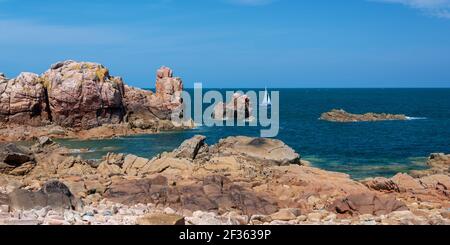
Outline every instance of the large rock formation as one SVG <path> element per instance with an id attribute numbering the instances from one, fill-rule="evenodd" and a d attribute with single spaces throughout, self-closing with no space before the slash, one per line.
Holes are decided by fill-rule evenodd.
<path id="1" fill-rule="evenodd" d="M 124 85 L 122 79 L 110 76 L 108 69 L 99 64 L 84 62 L 67 61 L 55 64 L 46 72 L 42 75 L 42 82 L 47 87 L 52 120 L 58 125 L 66 127 L 81 128 L 85 129 L 99 126 L 105 124 L 115 124 L 121 122 L 125 113 L 125 109 L 122 100 L 124 93 Z"/>
<path id="2" fill-rule="evenodd" d="M 43 125 L 49 122 L 49 110 L 47 102 L 47 97 L 44 85 L 42 84 L 38 75 L 25 72 L 27 73 L 21 73 L 16 79 L 7 80 L 4 76 L 0 76 L 0 123 L 5 122 L 20 124 L 26 124 L 36 126 Z"/>
<path id="3" fill-rule="evenodd" d="M 157 71 L 156 90 L 157 99 L 161 101 L 163 106 L 169 109 L 174 109 L 178 107 L 181 103 L 181 94 L 183 90 L 183 83 L 180 77 L 173 77 L 173 72 L 170 68 L 163 66 Z"/>
<path id="4" fill-rule="evenodd" d="M 181 94 L 183 87 L 181 79 L 173 77 L 171 68 L 163 67 L 157 71 L 156 93 L 126 86 L 120 77 L 111 76 L 108 69 L 100 64 L 87 62 L 65 61 L 52 65 L 50 69 L 40 76 L 32 73 L 22 73 L 17 78 L 9 80 L 1 73 L 0 80 L 0 125 L 22 125 L 37 126 L 54 125 L 77 130 L 91 129 L 99 126 L 126 123 L 130 123 L 132 128 L 149 129 L 170 129 L 174 127 L 171 123 L 166 121 L 171 119 L 171 113 L 182 106 Z"/>
<path id="5" fill-rule="evenodd" d="M 341 110 L 334 109 L 334 110 L 321 114 L 320 120 L 330 121 L 331 122 L 370 122 L 379 121 L 402 120 L 408 120 L 408 117 L 406 115 L 396 114 L 389 114 L 383 113 L 379 114 L 375 113 L 357 114 L 352 114 L 345 111 L 341 109 Z"/>

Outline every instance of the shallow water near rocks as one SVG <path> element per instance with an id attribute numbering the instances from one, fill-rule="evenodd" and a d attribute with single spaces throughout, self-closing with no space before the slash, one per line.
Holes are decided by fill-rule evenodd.
<path id="1" fill-rule="evenodd" d="M 426 168 L 425 162 L 430 153 L 439 152 L 450 153 L 450 89 L 280 89 L 280 132 L 277 138 L 283 141 L 302 155 L 303 159 L 311 161 L 314 166 L 328 170 L 347 173 L 358 179 L 373 176 L 392 176 L 399 172 L 407 172 L 411 170 Z M 75 140 L 58 140 L 68 148 L 88 150 L 79 154 L 88 159 L 99 159 L 108 152 L 128 153 L 150 158 L 164 151 L 171 151 L 185 140 L 197 134 L 207 135 L 207 144 L 215 144 L 219 139 L 229 136 L 242 135 L 258 137 L 261 129 L 257 127 L 200 127 L 192 130 L 180 132 L 164 132 L 160 134 L 132 136 L 113 139 L 81 141 Z M 317 120 L 321 114 L 335 108 L 342 109 L 352 113 L 364 113 L 368 112 L 400 114 L 404 114 L 412 119 L 407 121 L 396 121 L 349 123 L 334 123 Z"/>

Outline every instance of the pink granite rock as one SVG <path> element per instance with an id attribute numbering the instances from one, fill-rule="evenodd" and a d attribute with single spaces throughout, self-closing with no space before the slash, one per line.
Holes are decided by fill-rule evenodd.
<path id="1" fill-rule="evenodd" d="M 162 67 L 157 72 L 156 93 L 132 87 L 126 86 L 120 77 L 114 77 L 109 74 L 109 70 L 100 64 L 88 62 L 78 62 L 69 60 L 55 64 L 41 76 L 31 73 L 23 73 L 14 79 L 8 80 L 4 74 L 0 74 L 0 124 L 7 124 L 14 123 L 22 125 L 42 126 L 52 123 L 59 126 L 76 129 L 89 129 L 108 124 L 117 124 L 123 122 L 128 122 L 143 129 L 158 128 L 161 120 L 170 120 L 172 111 L 180 109 L 182 104 L 181 94 L 183 90 L 182 79 L 173 77 L 173 72 L 170 68 Z"/>
<path id="2" fill-rule="evenodd" d="M 48 112 L 46 104 L 46 96 L 45 89 L 38 75 L 37 74 L 24 72 L 14 79 L 8 80 L 3 76 L 0 77 L 0 122 L 7 122 L 13 124 L 23 124 L 37 126 L 48 123 Z"/>
<path id="3" fill-rule="evenodd" d="M 53 121 L 57 124 L 66 127 L 87 129 L 106 124 L 120 123 L 123 120 L 124 110 L 122 102 L 122 98 L 124 91 L 124 86 L 121 78 L 109 76 L 109 70 L 100 64 L 84 62 L 67 61 L 55 64 L 54 66 L 42 75 L 43 82 L 47 88 L 52 117 Z"/>
<path id="4" fill-rule="evenodd" d="M 243 95 L 239 93 L 235 93 L 232 98 L 232 100 L 230 103 L 226 104 L 222 102 L 219 103 L 215 106 L 213 114 L 213 118 L 219 120 L 225 120 L 229 119 L 236 118 L 241 120 L 249 118 L 252 113 L 252 110 L 250 98 L 246 95 Z"/>

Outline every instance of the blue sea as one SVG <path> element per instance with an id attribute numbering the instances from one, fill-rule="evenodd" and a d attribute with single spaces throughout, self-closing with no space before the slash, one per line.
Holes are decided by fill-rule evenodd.
<path id="1" fill-rule="evenodd" d="M 283 141 L 300 153 L 303 159 L 311 161 L 314 166 L 327 170 L 348 173 L 354 178 L 359 179 L 374 176 L 392 176 L 399 172 L 406 172 L 417 169 L 424 169 L 426 160 L 430 153 L 439 152 L 450 153 L 450 89 L 271 89 L 280 91 L 280 132 L 277 138 Z M 73 149 L 85 148 L 91 151 L 82 154 L 85 158 L 98 159 L 108 152 L 129 153 L 150 158 L 162 152 L 172 150 L 185 140 L 197 134 L 205 135 L 209 144 L 215 144 L 219 139 L 229 136 L 242 135 L 259 137 L 260 127 L 199 127 L 192 130 L 180 132 L 165 132 L 160 134 L 125 137 L 116 139 L 83 141 L 73 140 L 60 140 L 59 142 Z M 321 114 L 335 108 L 354 113 L 376 112 L 381 113 L 406 114 L 412 120 L 404 121 L 341 123 L 335 123 L 317 120 Z"/>

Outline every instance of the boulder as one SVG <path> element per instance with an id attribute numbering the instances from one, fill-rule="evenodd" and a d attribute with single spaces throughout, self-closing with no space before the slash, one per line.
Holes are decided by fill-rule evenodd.
<path id="1" fill-rule="evenodd" d="M 48 92 L 48 98 L 50 106 L 52 120 L 57 124 L 61 126 L 75 128 L 88 129 L 99 126 L 103 124 L 112 124 L 121 122 L 125 111 L 123 106 L 122 99 L 124 92 L 124 85 L 122 79 L 118 77 L 113 77 L 109 75 L 109 70 L 102 65 L 94 63 L 86 62 L 65 61 L 56 64 L 42 75 L 42 80 Z"/>
<path id="2" fill-rule="evenodd" d="M 421 185 L 418 179 L 415 179 L 411 176 L 407 174 L 400 173 L 391 178 L 391 180 L 397 185 L 400 192 L 408 192 L 419 193 L 423 193 L 425 192 L 425 188 Z"/>
<path id="3" fill-rule="evenodd" d="M 450 176 L 441 174 L 435 174 L 437 175 L 432 175 L 420 178 L 420 184 L 426 188 L 428 190 L 435 190 L 439 191 L 445 195 L 446 196 L 450 198 Z"/>
<path id="4" fill-rule="evenodd" d="M 10 174 L 11 175 L 22 175 L 27 173 L 33 169 L 35 163 L 33 154 L 26 148 L 15 144 L 9 143 L 11 144 L 0 144 L 0 173 Z"/>
<path id="5" fill-rule="evenodd" d="M 383 215 L 391 213 L 395 211 L 400 211 L 409 210 L 403 202 L 399 201 L 393 196 L 384 196 L 373 193 L 358 193 L 356 194 L 352 194 L 344 198 L 335 200 L 329 208 L 330 210 L 339 214 L 357 215 L 364 214 L 379 215 Z"/>
<path id="6" fill-rule="evenodd" d="M 10 205 L 12 209 L 19 210 L 29 210 L 34 209 L 43 208 L 48 206 L 55 209 L 75 209 L 79 203 L 79 202 L 72 194 L 68 187 L 62 183 L 58 181 L 48 181 L 38 192 L 34 192 L 27 190 L 22 189 L 18 189 L 14 191 L 9 194 Z"/>
<path id="7" fill-rule="evenodd" d="M 17 78 L 9 80 L 3 77 L 0 78 L 0 122 L 14 124 L 37 126 L 41 126 L 49 123 L 49 109 L 46 101 L 47 99 L 46 90 L 38 75 L 33 73 L 23 72 Z"/>
<path id="8" fill-rule="evenodd" d="M 163 173 L 167 170 L 176 171 L 188 171 L 194 169 L 194 164 L 187 159 L 183 159 L 170 157 L 164 156 L 166 157 L 157 158 L 153 159 L 146 164 L 140 168 L 135 168 L 135 170 L 129 171 L 125 171 L 130 174 L 142 176 L 147 175 Z"/>
<path id="9" fill-rule="evenodd" d="M 357 114 L 353 114 L 349 113 L 344 110 L 333 109 L 332 111 L 321 114 L 320 120 L 323 120 L 333 122 L 370 122 L 379 121 L 402 120 L 408 120 L 408 117 L 406 115 L 398 114 L 389 114 L 383 113 L 379 114 L 375 113 Z"/>
<path id="10" fill-rule="evenodd" d="M 106 162 L 102 162 L 97 168 L 97 172 L 104 177 L 107 178 L 114 176 L 121 175 L 122 173 L 122 169 L 117 165 L 113 164 L 109 164 Z"/>
<path id="11" fill-rule="evenodd" d="M 186 158 L 192 160 L 194 160 L 199 152 L 203 148 L 208 148 L 208 147 L 205 143 L 206 137 L 201 135 L 197 135 L 192 138 L 184 141 L 180 146 L 180 147 L 173 151 L 174 156 L 180 158 Z"/>
<path id="12" fill-rule="evenodd" d="M 136 220 L 136 224 L 139 225 L 185 225 L 185 221 L 184 217 L 174 214 L 164 214 L 158 213 L 156 214 L 149 214 L 141 217 Z"/>
<path id="13" fill-rule="evenodd" d="M 281 209 L 281 210 L 271 215 L 270 216 L 272 220 L 286 221 L 295 220 L 300 214 L 301 213 L 296 210 L 290 209 Z"/>
<path id="14" fill-rule="evenodd" d="M 276 166 L 295 164 L 300 164 L 300 155 L 298 154 L 291 148 L 279 140 L 263 138 L 255 138 L 240 136 L 235 137 L 230 137 L 219 141 L 217 145 L 211 147 L 211 151 L 217 153 L 222 156 L 239 156 L 249 161 L 260 164 L 264 164 Z"/>
<path id="15" fill-rule="evenodd" d="M 129 155 L 125 156 L 124 161 L 122 168 L 122 173 L 132 176 L 137 176 L 142 172 L 144 168 L 148 167 L 149 165 L 150 160 L 145 158 L 139 157 L 132 155 Z"/>
<path id="16" fill-rule="evenodd" d="M 393 192 L 398 192 L 400 191 L 398 186 L 397 185 L 393 180 L 382 177 L 376 177 L 378 178 L 373 178 L 362 181 L 362 183 L 372 190 L 380 191 Z"/>

